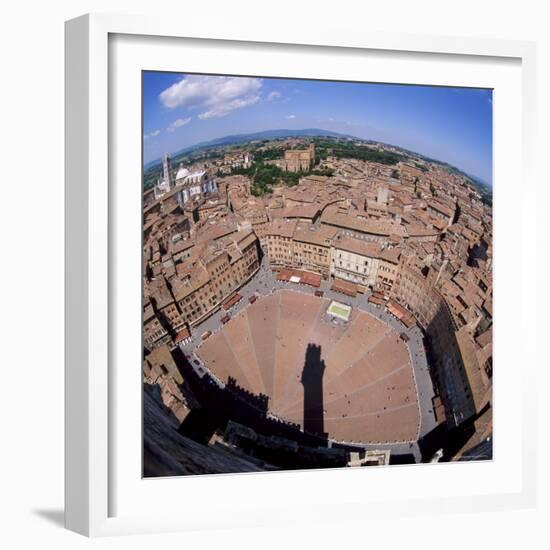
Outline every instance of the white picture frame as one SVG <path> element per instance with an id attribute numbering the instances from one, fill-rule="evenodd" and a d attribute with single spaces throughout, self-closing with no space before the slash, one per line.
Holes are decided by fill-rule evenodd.
<path id="1" fill-rule="evenodd" d="M 309 507 L 300 521 L 361 518 L 364 514 L 399 517 L 408 514 L 532 507 L 535 497 L 535 442 L 533 425 L 528 419 L 534 417 L 534 350 L 529 348 L 528 330 L 536 293 L 521 270 L 514 276 L 523 304 L 510 312 L 500 309 L 497 296 L 495 331 L 504 334 L 514 314 L 518 316 L 516 330 L 525 337 L 517 356 L 507 352 L 505 337 L 500 338 L 502 352 L 496 352 L 497 361 L 510 362 L 522 355 L 517 411 L 509 411 L 506 385 L 495 383 L 495 405 L 510 412 L 509 422 L 500 417 L 501 440 L 509 439 L 505 426 L 518 424 L 521 437 L 504 449 L 491 464 L 461 465 L 463 476 L 490 480 L 495 487 L 472 493 L 467 485 L 448 496 L 419 495 L 408 468 L 382 469 L 374 475 L 360 468 L 342 477 L 342 472 L 277 473 L 275 484 L 270 474 L 155 480 L 136 479 L 122 480 L 116 454 L 122 455 L 126 446 L 120 427 L 120 385 L 112 383 L 117 354 L 113 350 L 112 328 L 118 321 L 113 316 L 113 269 L 118 260 L 112 254 L 121 207 L 120 196 L 109 187 L 117 176 L 109 150 L 115 115 L 110 110 L 116 71 L 123 68 L 110 60 L 110 37 L 130 37 L 134 43 L 159 36 L 165 49 L 173 47 L 165 41 L 183 39 L 180 23 L 167 18 L 108 15 L 85 15 L 66 23 L 66 462 L 66 528 L 88 536 L 174 531 L 236 525 L 253 525 L 292 522 L 297 508 L 283 506 L 276 493 L 272 506 L 262 505 L 245 500 L 261 485 L 263 491 L 301 487 L 296 504 Z M 402 58 L 420 55 L 443 64 L 461 59 L 497 65 L 514 64 L 520 102 L 516 127 L 521 132 L 510 145 L 520 143 L 521 154 L 511 162 L 511 175 L 495 169 L 497 185 L 513 175 L 522 179 L 522 193 L 536 195 L 532 156 L 534 136 L 535 44 L 502 40 L 407 35 L 339 29 L 270 29 L 268 24 L 245 30 L 224 27 L 221 21 L 192 25 L 193 35 L 185 34 L 187 40 L 208 42 L 213 48 L 233 47 L 264 48 L 284 47 L 286 52 L 377 52 Z M 201 493 L 219 495 L 217 505 L 197 514 L 147 514 L 140 499 L 158 497 L 184 481 L 199 503 Z M 519 262 L 534 251 L 525 234 L 536 226 L 534 218 L 520 218 L 517 234 L 507 236 L 504 220 L 499 226 L 498 216 L 515 202 L 506 184 L 495 192 L 496 242 L 500 230 L 509 246 L 518 246 Z M 396 481 L 402 488 L 386 500 L 351 491 L 364 483 L 368 474 L 369 489 Z M 453 476 L 443 464 L 430 469 L 431 484 L 440 485 L 445 480 L 451 485 Z M 504 273 L 510 259 L 504 246 L 497 246 L 496 282 Z M 137 504 L 131 508 L 119 507 L 113 495 L 114 487 Z M 320 476 L 325 476 L 331 504 L 315 491 Z M 140 496 L 131 492 L 133 486 L 147 484 L 147 491 Z M 504 125 L 495 125 L 495 139 L 498 145 Z M 132 442 L 137 441 L 141 419 L 138 414 Z M 128 393 L 139 392 L 140 383 L 129 383 Z M 434 82 L 446 84 L 444 72 L 433 77 Z M 299 68 L 289 66 L 287 75 L 301 74 Z M 141 140 L 141 133 L 127 137 L 133 143 Z M 140 219 L 140 212 L 131 212 L 127 220 Z M 133 413 L 141 395 L 135 395 L 131 404 Z M 121 158 L 129 158 L 124 145 L 120 145 Z M 515 465 L 505 476 L 511 458 Z M 136 184 L 133 172 L 127 179 Z M 517 456 L 508 456 L 515 446 Z M 345 489 L 335 494 L 336 485 Z"/>

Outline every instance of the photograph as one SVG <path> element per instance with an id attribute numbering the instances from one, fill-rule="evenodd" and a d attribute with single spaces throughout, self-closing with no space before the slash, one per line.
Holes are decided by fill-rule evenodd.
<path id="1" fill-rule="evenodd" d="M 440 462 L 489 461 L 493 459 L 493 92 L 491 88 L 436 86 L 401 83 L 341 81 L 142 70 L 141 74 L 142 182 L 142 419 L 142 476 L 150 477 L 403 465 L 428 465 Z"/>

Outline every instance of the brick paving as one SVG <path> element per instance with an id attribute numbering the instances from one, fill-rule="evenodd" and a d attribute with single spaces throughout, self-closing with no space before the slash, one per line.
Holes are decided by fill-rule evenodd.
<path id="1" fill-rule="evenodd" d="M 230 310 L 232 318 L 225 326 L 220 321 L 226 311 L 218 311 L 194 330 L 190 343 L 180 346 L 188 356 L 197 357 L 224 384 L 230 374 L 248 391 L 268 394 L 270 410 L 276 415 L 303 425 L 303 388 L 300 381 L 307 345 L 311 343 L 321 346 L 321 357 L 326 366 L 323 380 L 324 424 L 330 438 L 341 442 L 362 444 L 365 448 L 386 446 L 394 452 L 409 452 L 418 457 L 417 440 L 436 426 L 431 404 L 433 390 L 423 345 L 421 330 L 417 326 L 407 329 L 396 319 L 381 308 L 368 303 L 368 294 L 353 298 L 330 291 L 330 281 L 322 281 L 323 298 L 314 297 L 315 288 L 277 281 L 265 260 L 256 276 L 238 291 L 244 298 Z M 325 313 L 331 299 L 353 306 L 349 323 L 333 322 Z M 208 330 L 213 333 L 206 341 L 202 342 L 199 335 Z M 398 337 L 404 332 L 410 337 L 407 345 Z M 253 294 L 259 299 L 252 305 L 248 301 Z"/>

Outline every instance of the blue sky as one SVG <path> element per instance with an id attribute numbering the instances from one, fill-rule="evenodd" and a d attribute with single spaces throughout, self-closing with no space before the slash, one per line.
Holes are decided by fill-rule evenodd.
<path id="1" fill-rule="evenodd" d="M 247 77 L 225 77 L 177 73 L 143 72 L 144 163 L 199 142 L 229 135 L 273 129 L 293 129 L 320 128 L 397 145 L 449 163 L 487 182 L 492 184 L 492 91 L 484 89 L 319 81 Z"/>

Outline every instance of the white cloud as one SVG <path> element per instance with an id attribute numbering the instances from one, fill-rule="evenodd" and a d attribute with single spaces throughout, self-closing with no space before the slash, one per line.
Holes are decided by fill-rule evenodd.
<path id="1" fill-rule="evenodd" d="M 179 107 L 198 108 L 206 109 L 197 116 L 201 119 L 205 119 L 225 116 L 231 112 L 256 103 L 260 99 L 259 94 L 262 84 L 262 80 L 257 78 L 241 77 L 226 77 L 189 75 L 162 92 L 159 97 L 162 104 L 166 107 L 171 109 Z"/>
<path id="2" fill-rule="evenodd" d="M 217 104 L 210 109 L 198 115 L 198 119 L 219 118 L 225 116 L 231 112 L 256 103 L 261 98 L 258 96 L 249 96 L 242 98 L 234 99 L 230 101 Z"/>
<path id="3" fill-rule="evenodd" d="M 144 135 L 144 139 L 146 140 L 147 139 L 156 137 L 160 134 L 160 130 L 157 129 L 157 130 L 152 131 Z"/>
<path id="4" fill-rule="evenodd" d="M 285 118 L 290 119 L 295 119 L 296 117 L 296 115 L 292 114 L 289 115 Z"/>
<path id="5" fill-rule="evenodd" d="M 281 97 L 281 93 L 277 91 L 273 91 L 269 93 L 267 97 L 267 101 L 272 101 L 277 99 Z"/>
<path id="6" fill-rule="evenodd" d="M 173 132 L 178 128 L 179 128 L 189 123 L 192 119 L 193 118 L 189 117 L 187 118 L 179 118 L 172 122 L 167 128 L 168 131 Z"/>

